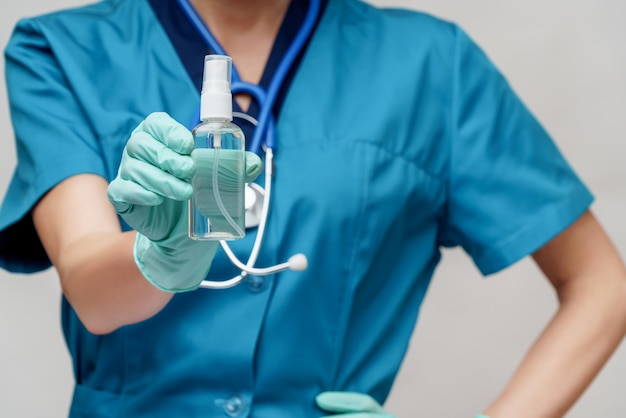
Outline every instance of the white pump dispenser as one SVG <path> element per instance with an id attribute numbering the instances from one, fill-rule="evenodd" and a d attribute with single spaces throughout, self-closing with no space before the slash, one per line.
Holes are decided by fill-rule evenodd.
<path id="1" fill-rule="evenodd" d="M 200 120 L 205 121 L 211 119 L 220 119 L 232 121 L 232 96 L 231 89 L 232 67 L 232 58 L 224 55 L 207 55 L 205 58 L 200 108 Z"/>

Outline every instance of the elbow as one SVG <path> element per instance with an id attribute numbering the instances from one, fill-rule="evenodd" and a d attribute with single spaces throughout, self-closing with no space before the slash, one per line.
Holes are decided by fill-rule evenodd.
<path id="1" fill-rule="evenodd" d="M 616 286 L 615 292 L 616 298 L 616 305 L 615 309 L 617 310 L 618 318 L 626 334 L 626 270 L 621 276 L 621 280 Z"/>
<path id="2" fill-rule="evenodd" d="M 619 321 L 626 327 L 626 269 L 620 269 L 620 271 L 606 278 L 606 282 L 603 286 L 606 294 L 610 295 L 610 300 L 613 311 L 614 310 Z"/>
<path id="3" fill-rule="evenodd" d="M 626 270 L 617 273 L 604 275 L 599 281 L 597 276 L 594 290 L 587 289 L 590 299 L 595 302 L 596 311 L 596 315 L 605 318 L 605 323 L 607 327 L 616 327 L 622 335 L 626 335 Z"/>
<path id="4" fill-rule="evenodd" d="M 124 326 L 144 321 L 159 312 L 173 297 L 173 293 L 163 292 L 148 282 L 137 268 L 133 254 L 134 234 L 121 234 L 95 233 L 66 247 L 55 263 L 63 293 L 84 327 L 93 334 L 98 335 L 109 334 Z"/>
<path id="5" fill-rule="evenodd" d="M 614 329 L 620 341 L 626 336 L 626 273 L 621 278 L 620 282 L 616 283 L 604 292 L 608 295 L 604 301 L 604 305 L 601 305 L 599 314 L 604 313 L 605 317 L 604 330 L 606 334 L 611 332 L 608 330 Z"/>
<path id="6" fill-rule="evenodd" d="M 84 318 L 78 315 L 81 322 L 88 332 L 95 335 L 104 335 L 109 334 L 113 332 L 120 327 L 107 323 L 100 320 L 94 319 L 88 317 Z"/>
<path id="7" fill-rule="evenodd" d="M 84 306 L 79 303 L 74 303 L 72 297 L 65 296 L 73 309 L 81 323 L 91 334 L 98 335 L 103 335 L 111 333 L 118 329 L 121 326 L 115 324 L 111 321 L 106 319 L 108 316 L 94 306 Z"/>
<path id="8" fill-rule="evenodd" d="M 69 288 L 62 286 L 64 295 L 83 326 L 92 334 L 97 335 L 109 334 L 124 326 L 138 323 L 146 320 L 159 313 L 172 297 L 173 293 L 163 292 L 151 286 L 147 289 L 153 291 L 153 298 L 146 297 L 140 302 L 126 295 L 121 295 L 110 289 L 102 289 L 98 292 L 93 292 L 93 287 L 69 286 Z"/>
<path id="9" fill-rule="evenodd" d="M 556 288 L 559 301 L 562 308 L 569 306 L 587 307 L 587 312 L 595 317 L 602 318 L 607 322 L 622 329 L 626 334 L 626 269 L 616 269 L 612 271 L 605 271 L 601 274 L 586 275 L 580 276 L 573 280 L 566 281 Z"/>
<path id="10" fill-rule="evenodd" d="M 64 280 L 61 274 L 61 288 L 64 296 L 83 326 L 91 333 L 95 335 L 104 335 L 112 332 L 119 328 L 119 325 L 113 324 L 106 313 L 101 307 L 97 300 L 87 297 L 90 295 L 81 292 L 79 287 L 72 286 L 68 286 L 68 279 Z"/>

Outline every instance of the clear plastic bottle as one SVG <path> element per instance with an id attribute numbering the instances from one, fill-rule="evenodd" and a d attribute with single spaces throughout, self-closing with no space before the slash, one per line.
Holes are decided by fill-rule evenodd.
<path id="1" fill-rule="evenodd" d="M 245 162 L 245 137 L 240 127 L 232 123 L 232 95 L 230 86 L 232 70 L 232 61 L 230 57 L 222 55 L 207 55 L 205 59 L 203 85 L 201 94 L 200 115 L 201 123 L 192 130 L 196 147 L 192 153 L 196 169 L 192 178 L 193 196 L 189 203 L 189 237 L 198 240 L 235 240 L 245 237 L 245 204 L 244 200 Z"/>

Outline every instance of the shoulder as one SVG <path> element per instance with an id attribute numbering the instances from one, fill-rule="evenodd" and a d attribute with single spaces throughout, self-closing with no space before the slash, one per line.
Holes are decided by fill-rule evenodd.
<path id="1" fill-rule="evenodd" d="M 328 7 L 329 13 L 343 26 L 353 26 L 369 32 L 373 31 L 382 36 L 395 37 L 399 42 L 404 36 L 407 41 L 417 39 L 423 41 L 448 42 L 453 40 L 457 31 L 457 25 L 453 22 L 422 11 L 397 7 L 382 7 L 360 0 L 341 0 L 331 1 Z"/>
<path id="2" fill-rule="evenodd" d="M 121 0 L 103 0 L 76 7 L 66 8 L 60 9 L 55 11 L 23 18 L 17 23 L 17 28 L 36 27 L 40 27 L 61 28 L 73 25 L 88 24 L 97 24 L 109 22 L 140 8 L 148 3 L 142 0 L 137 1 Z M 133 16 L 127 16 L 129 19 Z"/>
<path id="3" fill-rule="evenodd" d="M 47 45 L 53 49 L 57 46 L 69 47 L 75 46 L 82 50 L 92 52 L 102 47 L 103 41 L 112 38 L 124 38 L 135 26 L 131 23 L 152 18 L 147 1 L 111 0 L 104 0 L 99 2 L 73 8 L 62 9 L 53 12 L 20 19 L 15 26 L 4 53 L 10 54 L 14 48 L 18 48 L 26 46 L 40 46 Z"/>
<path id="4" fill-rule="evenodd" d="M 427 64 L 438 73 L 449 72 L 459 48 L 459 39 L 464 33 L 456 23 L 424 12 L 403 8 L 378 7 L 372 4 L 359 0 L 330 0 L 323 18 L 318 27 L 318 32 L 324 32 L 321 37 L 327 41 L 327 46 L 349 53 L 355 65 L 360 66 L 365 62 L 371 63 L 376 59 L 376 65 L 383 65 L 388 61 L 390 65 L 396 65 L 398 60 L 415 71 Z"/>
<path id="5" fill-rule="evenodd" d="M 130 2 L 115 0 L 107 0 L 78 7 L 61 9 L 53 12 L 25 17 L 19 20 L 15 27 L 14 32 L 24 31 L 37 33 L 48 28 L 66 28 L 83 23 L 88 23 L 101 22 L 111 16 L 123 5 Z"/>
<path id="6" fill-rule="evenodd" d="M 105 0 L 80 7 L 61 10 L 51 13 L 21 19 L 16 25 L 5 51 L 8 73 L 25 67 L 30 68 L 37 67 L 51 74 L 58 74 L 71 85 L 84 87 L 96 85 L 108 86 L 115 81 L 122 89 L 129 73 L 135 72 L 139 73 L 152 63 L 151 59 L 158 50 L 167 50 L 167 39 L 153 12 L 148 0 Z"/>

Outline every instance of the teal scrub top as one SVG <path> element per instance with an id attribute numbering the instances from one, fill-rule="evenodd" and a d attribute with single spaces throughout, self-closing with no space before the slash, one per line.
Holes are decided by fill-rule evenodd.
<path id="1" fill-rule="evenodd" d="M 303 272 L 285 272 L 223 290 L 200 290 L 176 295 L 162 311 L 150 319 L 101 336 L 89 334 L 65 299 L 62 314 L 63 328 L 73 363 L 76 382 L 70 417 L 319 417 L 314 395 L 326 390 L 349 390 L 368 393 L 383 403 L 405 355 L 421 304 L 444 247 L 462 246 L 484 275 L 499 271 L 541 247 L 587 210 L 593 198 L 547 134 L 486 55 L 457 25 L 422 13 L 379 8 L 354 0 L 330 0 L 287 92 L 278 118 L 272 207 L 258 266 L 276 264 L 301 251 L 309 258 L 309 268 Z M 20 20 L 5 51 L 7 84 L 19 161 L 0 212 L 0 266 L 12 272 L 35 272 L 51 266 L 31 224 L 30 210 L 41 196 L 65 178 L 86 172 L 114 179 L 125 143 L 132 129 L 152 111 L 164 111 L 185 124 L 193 118 L 199 103 L 197 90 L 146 0 L 108 0 L 89 6 Z M 208 276 L 214 280 L 227 279 L 237 272 L 220 252 Z M 254 231 L 232 247 L 245 260 L 254 236 Z"/>

